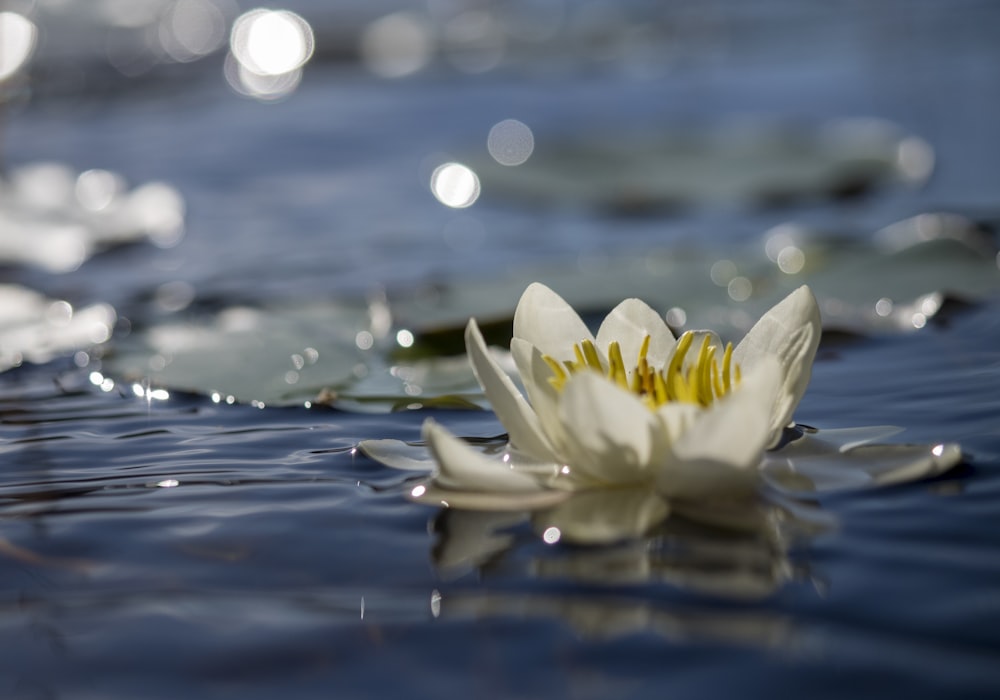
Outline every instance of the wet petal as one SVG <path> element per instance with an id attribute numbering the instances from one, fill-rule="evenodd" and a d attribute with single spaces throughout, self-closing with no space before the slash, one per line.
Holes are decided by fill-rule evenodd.
<path id="1" fill-rule="evenodd" d="M 627 371 L 630 377 L 640 350 L 646 336 L 650 336 L 650 342 L 646 357 L 651 366 L 658 367 L 665 365 L 675 344 L 675 339 L 662 316 L 643 301 L 634 298 L 623 301 L 610 312 L 599 328 L 596 339 L 597 348 L 607 357 L 609 344 L 613 341 L 619 342 Z"/>
<path id="2" fill-rule="evenodd" d="M 791 422 L 794 411 L 805 392 L 810 379 L 812 366 L 822 331 L 819 309 L 811 290 L 804 285 L 790 294 L 766 313 L 751 329 L 734 350 L 733 359 L 747 371 L 752 370 L 764 356 L 777 356 L 782 368 L 781 390 L 772 414 L 769 445 L 776 444 L 780 437 L 782 429 Z"/>
<path id="3" fill-rule="evenodd" d="M 598 484 L 613 484 L 634 483 L 649 478 L 651 461 L 658 460 L 664 447 L 659 422 L 651 411 L 635 396 L 595 372 L 584 372 L 571 377 L 567 382 L 559 402 L 559 417 L 566 435 L 566 455 L 569 459 L 572 477 Z"/>
<path id="4" fill-rule="evenodd" d="M 508 376 L 500 368 L 488 350 L 481 333 L 474 319 L 470 319 L 465 334 L 467 352 L 475 375 L 498 418 L 508 432 L 511 442 L 516 448 L 541 459 L 555 459 L 554 452 L 544 433 L 535 413 Z"/>
<path id="5" fill-rule="evenodd" d="M 573 346 L 585 340 L 593 340 L 593 336 L 574 309 L 557 294 L 541 283 L 532 283 L 524 292 L 516 308 L 513 324 L 513 337 L 520 338 L 537 347 L 541 352 L 559 360 L 573 359 Z"/>
<path id="6" fill-rule="evenodd" d="M 462 491 L 487 492 L 530 493 L 545 490 L 538 478 L 531 474 L 514 469 L 506 452 L 491 457 L 477 451 L 429 418 L 423 425 L 423 435 L 437 464 L 434 480 L 435 485 L 447 489 Z"/>

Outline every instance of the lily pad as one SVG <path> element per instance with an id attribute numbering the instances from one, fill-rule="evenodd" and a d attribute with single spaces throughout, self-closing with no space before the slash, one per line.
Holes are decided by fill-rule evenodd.
<path id="1" fill-rule="evenodd" d="M 291 404 L 314 400 L 325 390 L 329 392 L 349 384 L 366 371 L 365 358 L 355 342 L 355 334 L 367 324 L 364 309 L 328 304 L 315 304 L 292 308 L 257 309 L 246 307 L 233 307 L 201 319 L 175 319 L 143 329 L 115 342 L 112 353 L 104 360 L 104 371 L 132 380 L 143 379 L 155 385 L 216 395 L 227 399 L 264 404 Z"/>

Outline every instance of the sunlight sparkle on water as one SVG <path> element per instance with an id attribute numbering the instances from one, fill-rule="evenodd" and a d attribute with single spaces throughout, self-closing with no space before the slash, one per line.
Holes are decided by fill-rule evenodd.
<path id="1" fill-rule="evenodd" d="M 287 96 L 297 88 L 301 80 L 301 68 L 311 57 L 314 50 L 314 35 L 311 27 L 301 16 L 289 11 L 258 8 L 244 13 L 234 22 L 230 37 L 230 52 L 224 69 L 227 80 L 234 89 L 243 94 L 263 100 L 272 100 Z"/>
<path id="2" fill-rule="evenodd" d="M 477 174 L 466 166 L 455 162 L 450 162 L 437 167 L 431 175 L 430 187 L 433 194 L 444 205 L 454 208 L 463 208 L 471 206 L 478 198 L 480 194 L 480 183 Z"/>
<path id="3" fill-rule="evenodd" d="M 255 9 L 243 14 L 234 22 L 230 42 L 232 52 L 241 64 L 258 75 L 280 75 L 301 67 L 311 57 L 314 47 L 313 33 L 309 24 L 300 16 L 292 12 Z"/>
<path id="4" fill-rule="evenodd" d="M 34 52 L 37 38 L 37 28 L 29 19 L 17 13 L 11 12 L 0 12 L 0 81 L 5 80 L 15 74 L 28 60 Z"/>
<path id="5" fill-rule="evenodd" d="M 406 329 L 402 329 L 396 333 L 396 343 L 402 347 L 407 348 L 412 346 L 414 342 L 414 337 L 412 332 Z"/>

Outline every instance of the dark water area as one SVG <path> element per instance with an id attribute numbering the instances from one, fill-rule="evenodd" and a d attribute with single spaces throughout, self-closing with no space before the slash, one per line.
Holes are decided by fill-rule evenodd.
<path id="1" fill-rule="evenodd" d="M 971 2 L 877 4 L 715 3 L 715 14 L 677 7 L 564 5 L 564 28 L 544 41 L 511 43 L 494 68 L 476 73 L 453 52 L 446 46 L 418 72 L 396 79 L 373 75 L 348 41 L 384 11 L 294 3 L 316 32 L 317 51 L 296 90 L 274 103 L 238 96 L 224 81 L 222 52 L 125 79 L 93 56 L 86 41 L 64 44 L 81 77 L 43 43 L 31 96 L 9 100 L 1 136 L 8 170 L 41 160 L 115 171 L 132 186 L 156 180 L 176 187 L 186 201 L 185 238 L 166 248 L 139 243 L 96 254 L 68 272 L 9 262 L 0 279 L 74 304 L 110 304 L 119 318 L 110 339 L 5 370 L 0 383 L 0 698 L 39 698 L 516 697 L 520 698 L 799 697 L 993 698 L 1000 692 L 1000 397 L 1000 307 L 995 226 L 1000 219 L 1000 51 L 997 6 Z M 936 211 L 960 214 L 977 232 L 966 250 L 891 260 L 893 267 L 797 268 L 785 276 L 826 290 L 828 330 L 796 419 L 821 429 L 892 424 L 906 429 L 893 442 L 960 442 L 966 459 L 955 470 L 931 480 L 824 496 L 817 503 L 836 527 L 794 538 L 700 527 L 673 517 L 646 537 L 601 547 L 545 543 L 530 515 L 446 512 L 405 498 L 420 475 L 384 467 L 356 450 L 364 438 L 416 440 L 427 417 L 468 438 L 494 438 L 505 430 L 490 411 L 429 408 L 377 413 L 348 406 L 225 399 L 226 386 L 166 385 L 153 363 L 139 380 L 116 367 L 129 341 L 168 324 L 202 324 L 225 308 L 284 309 L 327 303 L 330 315 L 305 316 L 302 348 L 332 334 L 347 358 L 322 367 L 388 374 L 398 347 L 379 344 L 374 313 L 385 306 L 419 326 L 421 304 L 439 294 L 449 322 L 504 307 L 526 273 L 573 289 L 597 311 L 656 285 L 654 255 L 699 256 L 697 275 L 723 298 L 686 308 L 739 329 L 739 288 L 708 280 L 709 263 L 726 256 L 748 270 L 768 231 L 789 221 L 801 225 L 810 266 L 861 250 L 892 223 Z M 679 205 L 672 180 L 668 205 L 632 190 L 592 208 L 592 146 L 628 165 L 645 149 L 679 159 L 683 149 L 643 142 L 697 126 L 713 134 L 705 172 L 721 151 L 801 129 L 805 151 L 833 136 L 823 128 L 846 118 L 892 123 L 891 139 L 913 137 L 933 148 L 933 172 L 917 183 L 868 179 L 863 192 L 786 188 L 780 201 L 726 199 L 707 178 Z M 569 171 L 568 185 L 528 192 L 482 165 L 482 197 L 466 209 L 444 206 L 427 184 L 442 162 L 487 162 L 486 134 L 507 117 L 530 123 L 548 184 Z M 918 294 L 945 292 L 946 304 L 914 307 L 896 327 L 871 325 Z M 205 383 L 247 357 L 235 349 L 206 352 Z M 759 303 L 788 271 L 747 274 Z M 549 16 L 530 3 L 494 3 L 497 17 L 517 6 L 535 23 Z M 643 265 L 645 277 L 619 272 L 616 255 Z M 399 382 L 386 385 L 395 406 L 410 400 Z"/>

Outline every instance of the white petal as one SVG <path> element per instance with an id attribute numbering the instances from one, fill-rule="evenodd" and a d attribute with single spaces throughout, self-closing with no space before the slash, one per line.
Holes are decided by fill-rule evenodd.
<path id="1" fill-rule="evenodd" d="M 465 332 L 465 338 L 468 356 L 477 379 L 498 418 L 508 432 L 511 444 L 520 450 L 541 459 L 554 459 L 554 451 L 545 436 L 535 413 L 511 380 L 500 368 L 488 350 L 481 333 L 474 319 L 470 319 Z"/>
<path id="2" fill-rule="evenodd" d="M 791 422 L 794 411 L 805 392 L 811 376 L 811 371 L 822 330 L 819 309 L 811 290 L 805 285 L 790 294 L 766 313 L 753 327 L 734 350 L 733 358 L 745 372 L 753 369 L 763 356 L 776 356 L 782 367 L 783 374 L 780 393 L 772 414 L 769 444 L 773 446 L 780 438 L 782 429 Z"/>
<path id="3" fill-rule="evenodd" d="M 659 407 L 656 412 L 668 443 L 673 444 L 685 434 L 704 410 L 698 405 L 686 402 L 675 401 L 666 403 Z"/>
<path id="4" fill-rule="evenodd" d="M 650 343 L 647 354 L 647 360 L 652 367 L 660 367 L 665 365 L 675 344 L 675 339 L 661 315 L 640 299 L 627 299 L 619 304 L 610 312 L 601 325 L 596 336 L 596 345 L 606 358 L 611 341 L 619 342 L 627 371 L 630 377 L 637 360 L 641 346 L 646 336 L 650 336 Z"/>
<path id="5" fill-rule="evenodd" d="M 434 477 L 434 483 L 442 488 L 459 491 L 520 493 L 531 493 L 545 490 L 537 477 L 514 469 L 511 464 L 503 459 L 504 453 L 491 457 L 480 453 L 429 418 L 423 425 L 423 435 L 437 463 L 437 468 Z"/>
<path id="6" fill-rule="evenodd" d="M 573 346 L 585 340 L 593 340 L 593 336 L 579 316 L 565 300 L 546 286 L 536 282 L 531 284 L 522 295 L 515 311 L 513 326 L 513 337 L 522 339 L 539 348 L 541 352 L 559 360 L 568 360 L 574 357 Z"/>
<path id="7" fill-rule="evenodd" d="M 663 434 L 658 420 L 637 397 L 595 372 L 581 372 L 569 378 L 563 390 L 559 405 L 559 417 L 566 435 L 565 451 L 570 463 L 571 477 L 584 483 L 603 484 L 624 484 L 641 482 L 650 478 L 650 464 L 659 459 L 665 446 Z"/>
<path id="8" fill-rule="evenodd" d="M 436 464 L 425 445 L 415 445 L 398 440 L 388 439 L 373 439 L 360 441 L 357 448 L 367 456 L 389 467 L 402 470 L 422 471 L 431 472 Z"/>
<path id="9" fill-rule="evenodd" d="M 661 492 L 670 497 L 686 499 L 713 497 L 728 497 L 753 490 L 758 480 L 758 467 L 768 435 L 768 409 L 773 403 L 781 368 L 774 359 L 763 358 L 753 372 L 744 378 L 739 388 L 698 415 L 691 426 L 672 446 L 673 459 L 667 461 L 658 476 L 657 485 Z"/>

